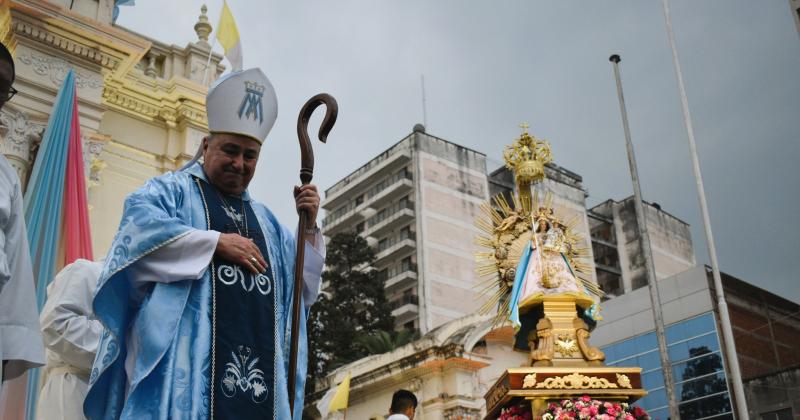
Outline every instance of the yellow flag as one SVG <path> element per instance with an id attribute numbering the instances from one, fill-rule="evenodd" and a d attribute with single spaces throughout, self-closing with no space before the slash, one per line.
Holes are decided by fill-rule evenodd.
<path id="1" fill-rule="evenodd" d="M 222 47 L 224 48 L 225 54 L 231 64 L 233 71 L 243 70 L 243 61 L 241 43 L 239 33 L 234 18 L 225 0 L 217 27 L 216 37 Z"/>
<path id="2" fill-rule="evenodd" d="M 351 374 L 348 371 L 348 373 L 341 383 L 337 388 L 335 393 L 329 404 L 329 411 L 332 412 L 344 409 L 348 407 Z"/>

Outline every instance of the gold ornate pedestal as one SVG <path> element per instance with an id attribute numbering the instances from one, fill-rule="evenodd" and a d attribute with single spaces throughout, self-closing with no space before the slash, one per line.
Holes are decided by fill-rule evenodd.
<path id="1" fill-rule="evenodd" d="M 502 194 L 482 206 L 484 217 L 477 220 L 476 225 L 483 233 L 475 242 L 486 250 L 476 253 L 476 260 L 484 264 L 478 267 L 478 273 L 489 278 L 484 290 L 493 293 L 482 308 L 488 312 L 497 309 L 497 325 L 508 321 L 522 336 L 516 336 L 513 345 L 528 352 L 529 367 L 507 369 L 486 395 L 487 419 L 497 419 L 503 409 L 529 400 L 534 418 L 541 418 L 549 403 L 586 396 L 600 401 L 630 403 L 647 394 L 641 387 L 641 368 L 604 367 L 605 355 L 601 350 L 590 345 L 588 322 L 594 323 L 602 319 L 599 314 L 599 301 L 605 294 L 592 278 L 593 267 L 585 261 L 589 259 L 588 240 L 579 233 L 577 218 L 565 220 L 554 210 L 552 194 L 547 193 L 543 201 L 531 190 L 531 186 L 545 179 L 545 165 L 552 160 L 549 144 L 527 133 L 527 124 L 522 124 L 523 134 L 503 152 L 507 168 L 513 171 L 518 191 L 511 203 Z"/>
<path id="2" fill-rule="evenodd" d="M 485 420 L 497 419 L 502 408 L 513 405 L 523 400 L 530 401 L 534 418 L 541 416 L 550 402 L 558 402 L 563 399 L 570 399 L 587 395 L 593 399 L 606 401 L 631 403 L 648 393 L 641 388 L 641 368 L 609 367 L 600 366 L 596 367 L 528 367 L 508 369 L 491 388 L 485 396 L 487 413 Z"/>

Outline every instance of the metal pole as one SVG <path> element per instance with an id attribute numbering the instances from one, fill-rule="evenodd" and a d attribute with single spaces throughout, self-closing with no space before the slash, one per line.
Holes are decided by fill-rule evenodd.
<path id="1" fill-rule="evenodd" d="M 613 65 L 626 143 L 627 153 L 634 192 L 634 204 L 637 223 L 637 229 L 644 258 L 649 291 L 656 332 L 661 364 L 669 410 L 671 419 L 680 420 L 680 415 L 675 394 L 671 367 L 668 356 L 662 310 L 655 271 L 650 240 L 647 228 L 646 216 L 643 204 L 637 166 L 632 142 L 624 99 L 619 68 L 620 56 L 615 54 L 609 58 Z"/>
<path id="2" fill-rule="evenodd" d="M 691 118 L 680 65 L 678 58 L 674 34 L 671 22 L 668 0 L 662 0 L 668 36 L 678 83 L 683 113 L 696 182 L 711 266 L 723 338 L 723 345 L 730 370 L 730 380 L 733 390 L 736 409 L 736 417 L 741 418 L 748 418 L 748 412 L 732 328 L 722 284 L 704 189 Z"/>
<path id="3" fill-rule="evenodd" d="M 421 74 L 421 83 L 422 101 L 423 121 L 423 125 L 427 132 L 427 117 L 426 100 L 425 83 L 424 78 L 424 74 Z"/>

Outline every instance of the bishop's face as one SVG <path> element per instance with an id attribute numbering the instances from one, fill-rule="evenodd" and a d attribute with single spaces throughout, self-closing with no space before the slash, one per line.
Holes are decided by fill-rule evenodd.
<path id="1" fill-rule="evenodd" d="M 251 138 L 235 134 L 219 133 L 205 138 L 203 142 L 204 171 L 210 183 L 224 193 L 231 195 L 239 195 L 246 189 L 254 174 L 260 151 L 261 145 Z"/>

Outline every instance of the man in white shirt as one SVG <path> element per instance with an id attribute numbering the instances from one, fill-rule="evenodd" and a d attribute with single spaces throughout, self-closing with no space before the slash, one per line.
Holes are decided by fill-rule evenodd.
<path id="1" fill-rule="evenodd" d="M 20 376 L 28 369 L 44 365 L 44 350 L 37 320 L 38 316 L 35 298 L 35 283 L 32 270 L 23 211 L 23 196 L 17 173 L 0 153 L 0 361 L 0 378 L 4 381 Z M 14 64 L 9 50 L 0 42 L 0 108 L 17 93 L 12 86 L 15 77 Z"/>
<path id="2" fill-rule="evenodd" d="M 402 389 L 397 391 L 393 395 L 390 410 L 390 415 L 386 420 L 414 420 L 415 412 L 418 403 L 416 396 L 412 392 Z"/>
<path id="3" fill-rule="evenodd" d="M 47 366 L 45 370 L 45 377 L 38 401 L 37 419 L 46 420 L 53 419 L 76 420 L 84 419 L 83 410 L 83 403 L 87 390 L 90 370 L 92 366 L 103 329 L 102 324 L 94 317 L 92 309 L 92 298 L 104 263 L 79 259 L 63 269 L 48 287 L 48 299 L 42 311 L 40 319 L 43 336 L 47 350 Z"/>

